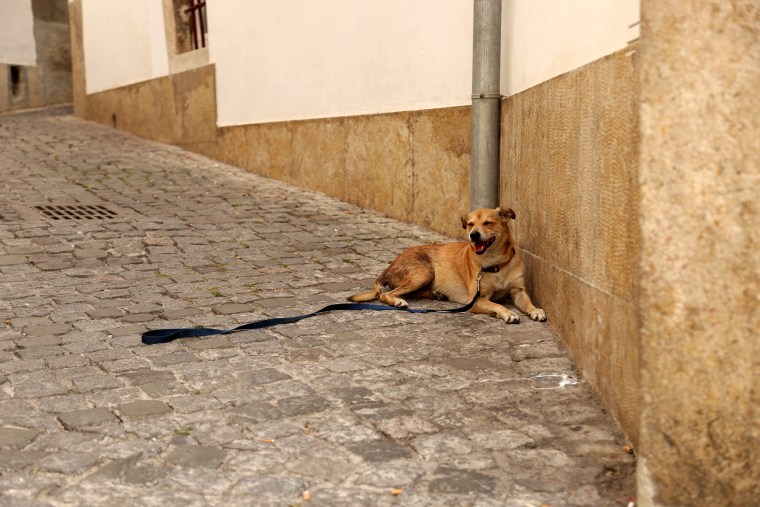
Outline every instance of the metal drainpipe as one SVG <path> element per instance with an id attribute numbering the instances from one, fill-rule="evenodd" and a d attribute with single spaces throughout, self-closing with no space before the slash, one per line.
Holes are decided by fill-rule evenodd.
<path id="1" fill-rule="evenodd" d="M 501 12 L 502 0 L 474 0 L 472 104 L 470 209 L 475 209 L 487 207 L 492 208 L 498 206 L 499 164 L 500 122 L 500 105 L 501 99 L 500 86 Z"/>

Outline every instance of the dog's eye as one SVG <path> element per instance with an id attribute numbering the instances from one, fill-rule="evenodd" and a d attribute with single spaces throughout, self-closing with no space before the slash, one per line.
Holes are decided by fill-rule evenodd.
<path id="1" fill-rule="evenodd" d="M 489 225 L 493 225 L 494 222 L 490 221 L 485 221 L 483 224 L 487 226 Z"/>
<path id="2" fill-rule="evenodd" d="M 474 223 L 472 222 L 468 222 L 467 225 L 467 227 L 473 227 L 474 225 Z"/>

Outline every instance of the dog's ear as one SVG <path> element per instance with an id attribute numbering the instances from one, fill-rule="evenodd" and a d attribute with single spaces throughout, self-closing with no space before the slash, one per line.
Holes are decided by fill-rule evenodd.
<path id="1" fill-rule="evenodd" d="M 465 229 L 467 228 L 467 215 L 463 215 L 462 214 L 461 219 L 462 228 Z"/>
<path id="2" fill-rule="evenodd" d="M 499 216 L 503 219 L 516 219 L 516 215 L 514 211 L 510 208 L 496 208 L 496 210 Z"/>

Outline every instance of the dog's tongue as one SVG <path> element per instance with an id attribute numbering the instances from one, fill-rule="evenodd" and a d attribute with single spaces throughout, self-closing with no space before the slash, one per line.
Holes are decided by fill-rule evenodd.
<path id="1" fill-rule="evenodd" d="M 486 250 L 488 246 L 488 242 L 486 241 L 482 241 L 484 242 L 474 242 L 474 249 L 476 254 L 481 254 Z"/>

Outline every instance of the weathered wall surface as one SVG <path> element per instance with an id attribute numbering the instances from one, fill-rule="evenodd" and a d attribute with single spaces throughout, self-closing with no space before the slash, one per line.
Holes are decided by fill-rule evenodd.
<path id="1" fill-rule="evenodd" d="M 640 505 L 699 506 L 757 505 L 760 494 L 760 272 L 760 28 L 760 4 L 753 0 L 686 2 L 678 0 L 644 0 L 641 51 L 641 146 L 640 187 L 641 267 L 642 414 L 638 496 Z"/>
<path id="2" fill-rule="evenodd" d="M 0 0 L 0 35 L 0 63 L 18 65 L 36 65 L 36 47 L 33 26 L 34 21 L 31 0 Z"/>
<path id="3" fill-rule="evenodd" d="M 509 98 L 502 106 L 502 146 L 500 202 L 516 210 L 515 235 L 522 248 L 534 297 L 546 311 L 550 322 L 559 332 L 571 351 L 582 373 L 589 381 L 632 440 L 637 441 L 639 384 L 638 377 L 638 328 L 635 289 L 638 243 L 636 188 L 638 155 L 638 68 L 635 45 Z"/>
<path id="4" fill-rule="evenodd" d="M 67 0 L 58 0 L 52 1 L 34 0 L 29 3 L 33 19 L 30 27 L 31 47 L 25 47 L 25 51 L 33 50 L 34 56 L 29 60 L 3 58 L 3 50 L 0 46 L 0 87 L 0 112 L 32 108 L 66 103 L 72 101 L 72 78 Z M 13 37 L 13 33 L 0 30 L 3 36 Z M 24 2 L 14 2 L 16 8 Z M 11 65 L 15 66 L 12 76 Z"/>

